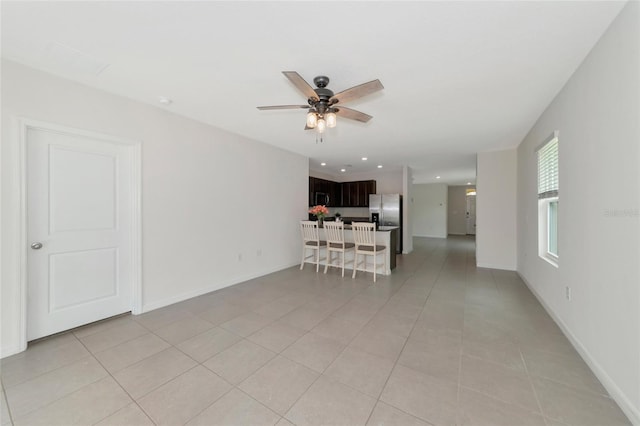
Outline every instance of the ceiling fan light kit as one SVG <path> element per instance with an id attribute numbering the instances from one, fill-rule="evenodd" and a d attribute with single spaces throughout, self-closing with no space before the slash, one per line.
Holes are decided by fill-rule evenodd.
<path id="1" fill-rule="evenodd" d="M 337 94 L 326 87 L 331 79 L 325 76 L 319 76 L 314 78 L 315 89 L 310 85 L 295 71 L 283 71 L 284 75 L 306 96 L 308 105 L 293 105 L 261 106 L 256 108 L 261 110 L 296 109 L 308 109 L 306 120 L 305 130 L 314 128 L 320 136 L 328 128 L 334 128 L 337 124 L 337 116 L 366 123 L 370 120 L 372 116 L 337 104 L 351 101 L 378 91 L 384 88 L 379 80 L 374 80 L 345 90 Z"/>
<path id="2" fill-rule="evenodd" d="M 307 115 L 307 119 L 306 124 L 307 128 L 312 129 L 316 129 L 318 133 L 323 133 L 325 130 L 325 128 L 332 128 L 336 127 L 337 121 L 337 116 L 335 112 L 330 108 L 328 113 L 321 114 L 315 111 L 310 111 Z"/>
<path id="3" fill-rule="evenodd" d="M 327 123 L 327 127 L 332 128 L 336 127 L 337 121 L 337 117 L 336 113 L 332 112 L 330 112 L 326 114 L 325 117 Z"/>

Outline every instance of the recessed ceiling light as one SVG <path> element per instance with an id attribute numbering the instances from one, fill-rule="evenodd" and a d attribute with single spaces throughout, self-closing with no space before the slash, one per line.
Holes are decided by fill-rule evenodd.
<path id="1" fill-rule="evenodd" d="M 159 97 L 158 98 L 158 102 L 164 105 L 170 105 L 172 102 L 172 100 L 166 97 L 161 96 Z"/>
<path id="2" fill-rule="evenodd" d="M 436 179 L 440 179 L 441 177 L 440 176 L 436 176 Z"/>
<path id="3" fill-rule="evenodd" d="M 343 168 L 339 171 L 344 172 L 347 170 Z"/>
<path id="4" fill-rule="evenodd" d="M 471 185 L 471 182 L 467 182 L 467 185 Z"/>
<path id="5" fill-rule="evenodd" d="M 321 166 L 326 166 L 326 164 L 327 163 L 323 162 L 322 161 Z"/>
<path id="6" fill-rule="evenodd" d="M 382 165 L 378 165 L 377 168 L 382 168 L 383 166 Z"/>
<path id="7" fill-rule="evenodd" d="M 366 161 L 369 159 L 366 157 L 362 157 L 362 161 Z"/>

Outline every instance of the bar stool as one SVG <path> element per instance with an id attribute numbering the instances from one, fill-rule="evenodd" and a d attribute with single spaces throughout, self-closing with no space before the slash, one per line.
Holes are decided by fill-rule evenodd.
<path id="1" fill-rule="evenodd" d="M 367 272 L 367 256 L 373 256 L 373 281 L 376 282 L 376 276 L 377 262 L 376 258 L 378 254 L 382 254 L 384 263 L 384 272 L 387 268 L 386 263 L 386 254 L 387 246 L 376 245 L 376 238 L 375 223 L 358 223 L 354 222 L 352 225 L 353 234 L 355 243 L 354 265 L 352 278 L 355 278 L 358 265 L 358 255 L 364 255 L 364 271 Z"/>
<path id="2" fill-rule="evenodd" d="M 342 277 L 344 277 L 345 259 L 345 253 L 355 247 L 355 243 L 345 242 L 344 237 L 344 226 L 343 222 L 324 222 L 324 227 L 327 244 L 327 257 L 324 271 L 325 275 L 329 266 L 340 267 L 337 265 L 331 264 L 332 260 L 332 252 L 338 253 L 339 257 L 341 252 L 341 261 Z"/>
<path id="3" fill-rule="evenodd" d="M 307 259 L 316 259 L 309 262 L 308 263 L 316 263 L 316 272 L 319 272 L 320 258 L 320 250 L 327 245 L 326 241 L 320 240 L 319 236 L 318 221 L 300 221 L 303 242 L 302 253 L 302 258 L 300 270 L 302 270 Z M 313 250 L 311 256 L 307 256 L 307 250 L 309 249 Z M 315 256 L 313 252 L 315 249 Z"/>

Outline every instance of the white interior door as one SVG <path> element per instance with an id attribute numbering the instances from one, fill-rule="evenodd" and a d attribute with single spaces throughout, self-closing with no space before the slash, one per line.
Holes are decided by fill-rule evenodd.
<path id="1" fill-rule="evenodd" d="M 82 135 L 28 127 L 26 136 L 27 191 L 28 285 L 27 312 L 27 341 L 132 310 L 132 259 L 132 161 L 128 146 Z"/>
<path id="2" fill-rule="evenodd" d="M 466 195 L 466 235 L 476 235 L 476 195 Z"/>

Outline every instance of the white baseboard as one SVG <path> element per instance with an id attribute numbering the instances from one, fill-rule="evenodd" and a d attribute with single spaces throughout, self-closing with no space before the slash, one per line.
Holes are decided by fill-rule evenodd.
<path id="1" fill-rule="evenodd" d="M 415 234 L 411 237 L 431 238 L 435 238 L 446 239 L 447 237 L 447 235 L 419 235 Z"/>
<path id="2" fill-rule="evenodd" d="M 476 266 L 480 268 L 497 269 L 499 270 L 516 271 L 516 269 L 515 265 L 511 266 L 500 265 L 494 264 L 490 264 L 481 262 L 477 262 Z"/>
<path id="3" fill-rule="evenodd" d="M 22 347 L 18 345 L 12 345 L 12 346 L 0 348 L 0 358 L 5 358 L 18 353 L 22 352 L 26 349 L 26 345 Z"/>
<path id="4" fill-rule="evenodd" d="M 300 264 L 297 262 L 270 268 L 254 273 L 235 277 L 221 282 L 219 281 L 215 282 L 215 284 L 202 287 L 167 298 L 157 301 L 143 304 L 141 313 L 145 313 L 157 309 L 199 296 L 204 294 L 224 288 L 252 279 L 285 269 Z"/>
<path id="5" fill-rule="evenodd" d="M 632 423 L 633 425 L 640 426 L 640 411 L 622 391 L 595 359 L 591 355 L 580 341 L 570 330 L 566 325 L 553 311 L 535 289 L 521 273 L 517 271 L 518 275 L 523 281 L 538 300 L 547 312 L 560 328 L 564 334 L 592 371 L 600 381 L 611 397 L 619 406 L 624 413 Z"/>

